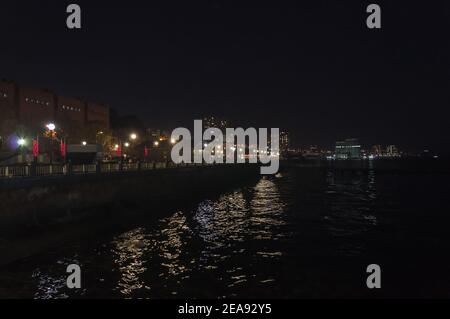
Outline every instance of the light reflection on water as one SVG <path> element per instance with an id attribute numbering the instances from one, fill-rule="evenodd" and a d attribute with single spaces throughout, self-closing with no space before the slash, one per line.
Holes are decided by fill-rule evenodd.
<path id="1" fill-rule="evenodd" d="M 63 272 L 65 273 L 67 265 L 74 264 L 82 266 L 82 264 L 76 259 L 63 258 L 65 259 L 58 260 L 55 265 L 51 265 L 50 267 L 46 269 L 38 267 L 34 270 L 32 274 L 32 278 L 36 280 L 36 290 L 33 297 L 36 299 L 51 299 L 55 298 L 64 299 L 69 298 L 69 294 L 64 291 L 66 284 L 67 276 L 57 276 L 56 274 Z M 80 292 L 83 293 L 83 290 Z"/>
<path id="2" fill-rule="evenodd" d="M 145 251 L 153 248 L 153 243 L 146 238 L 143 228 L 137 228 L 137 229 L 127 232 L 119 236 L 112 242 L 113 246 L 112 252 L 115 257 L 114 261 L 116 268 L 120 273 L 120 279 L 116 286 L 122 295 L 129 295 L 135 290 L 143 288 L 147 288 L 139 276 L 147 270 L 146 264 L 146 260 L 143 258 Z"/>
<path id="3" fill-rule="evenodd" d="M 349 177 L 329 173 L 312 188 L 308 181 L 300 182 L 299 177 L 292 173 L 262 178 L 255 185 L 224 193 L 218 197 L 205 199 L 197 204 L 195 209 L 177 211 L 148 225 L 144 224 L 114 236 L 94 238 L 91 242 L 43 256 L 37 261 L 43 265 L 36 268 L 36 261 L 32 258 L 23 264 L 21 276 L 33 268 L 30 287 L 22 293 L 26 296 L 30 289 L 35 298 L 62 298 L 74 296 L 95 297 L 131 297 L 154 298 L 181 297 L 250 297 L 254 296 L 285 297 L 303 293 L 297 287 L 305 277 L 297 273 L 305 258 L 321 252 L 344 256 L 359 255 L 367 248 L 363 240 L 350 241 L 345 239 L 355 236 L 360 236 L 377 226 L 378 221 L 373 211 L 377 195 L 375 175 L 373 171 L 363 175 Z M 65 287 L 66 274 L 62 267 L 51 267 L 55 258 L 65 264 L 72 263 L 82 264 L 83 278 L 83 290 L 75 293 Z"/>

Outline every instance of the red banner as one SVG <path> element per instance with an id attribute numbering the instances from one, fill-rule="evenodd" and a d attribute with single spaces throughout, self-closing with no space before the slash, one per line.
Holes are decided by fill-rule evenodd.
<path id="1" fill-rule="evenodd" d="M 116 153 L 118 157 L 121 157 L 122 155 L 121 145 L 118 145 L 117 150 L 116 148 Z"/>
<path id="2" fill-rule="evenodd" d="M 34 139 L 33 142 L 33 156 L 36 157 L 39 155 L 39 143 L 37 139 Z"/>
<path id="3" fill-rule="evenodd" d="M 144 156 L 147 157 L 148 157 L 149 153 L 149 150 L 145 145 L 144 150 Z"/>
<path id="4" fill-rule="evenodd" d="M 62 157 L 66 157 L 66 146 L 63 140 L 61 140 L 61 155 Z"/>

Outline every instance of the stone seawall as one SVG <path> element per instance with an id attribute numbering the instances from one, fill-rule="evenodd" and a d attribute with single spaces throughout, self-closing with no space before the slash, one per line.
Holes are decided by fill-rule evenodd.
<path id="1" fill-rule="evenodd" d="M 218 190 L 235 185 L 249 179 L 255 179 L 259 177 L 259 165 L 223 165 L 169 168 L 135 172 L 128 172 L 37 178 L 22 178 L 0 180 L 0 239 L 8 239 L 26 236 L 35 230 L 49 225 L 69 223 L 73 220 L 89 217 L 83 214 L 94 215 L 97 207 L 99 212 L 111 209 L 118 205 L 146 205 L 154 201 L 169 201 L 173 199 L 187 198 L 209 191 Z"/>

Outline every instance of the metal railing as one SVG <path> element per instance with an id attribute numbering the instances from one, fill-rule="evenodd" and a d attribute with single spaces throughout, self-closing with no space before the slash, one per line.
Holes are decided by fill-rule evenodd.
<path id="1" fill-rule="evenodd" d="M 120 164 L 118 163 L 102 163 L 101 166 L 101 171 L 104 172 L 116 172 L 120 170 Z"/>
<path id="2" fill-rule="evenodd" d="M 158 169 L 172 168 L 179 167 L 198 166 L 203 164 L 175 164 L 171 162 L 149 162 L 119 163 L 115 162 L 107 163 L 101 162 L 96 164 L 83 164 L 79 165 L 63 164 L 38 164 L 18 165 L 0 166 L 0 179 L 13 178 L 43 176 L 50 176 L 79 175 L 85 174 L 108 173 L 121 172 L 144 171 Z"/>
<path id="3" fill-rule="evenodd" d="M 2 177 L 6 178 L 19 177 L 24 177 L 29 176 L 30 172 L 29 171 L 29 166 L 2 166 L 4 167 L 0 167 L 0 178 Z"/>

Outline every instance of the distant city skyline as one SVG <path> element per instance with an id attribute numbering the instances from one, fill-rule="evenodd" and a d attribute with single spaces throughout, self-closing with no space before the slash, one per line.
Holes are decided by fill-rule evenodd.
<path id="1" fill-rule="evenodd" d="M 292 5 L 273 2 L 262 2 L 256 7 L 233 5 L 225 1 L 159 4 L 131 1 L 127 7 L 104 1 L 79 1 L 83 14 L 83 29 L 69 31 L 65 25 L 65 3 L 43 2 L 35 3 L 17 1 L 4 3 L 0 16 L 0 27 L 5 30 L 0 58 L 1 77 L 39 88 L 50 88 L 66 96 L 77 96 L 104 103 L 122 114 L 136 114 L 146 126 L 179 127 L 208 115 L 224 117 L 244 126 L 277 127 L 290 131 L 295 145 L 320 145 L 331 148 L 335 141 L 357 136 L 365 145 L 394 144 L 413 151 L 429 149 L 445 154 L 450 140 L 448 103 L 448 69 L 450 65 L 450 47 L 446 40 L 450 21 L 449 2 L 438 1 L 425 7 L 395 2 L 379 1 L 383 14 L 383 27 L 379 30 L 368 30 L 365 24 L 366 3 L 337 3 L 333 1 L 317 1 Z M 35 13 L 42 11 L 45 6 L 45 18 Z"/>

